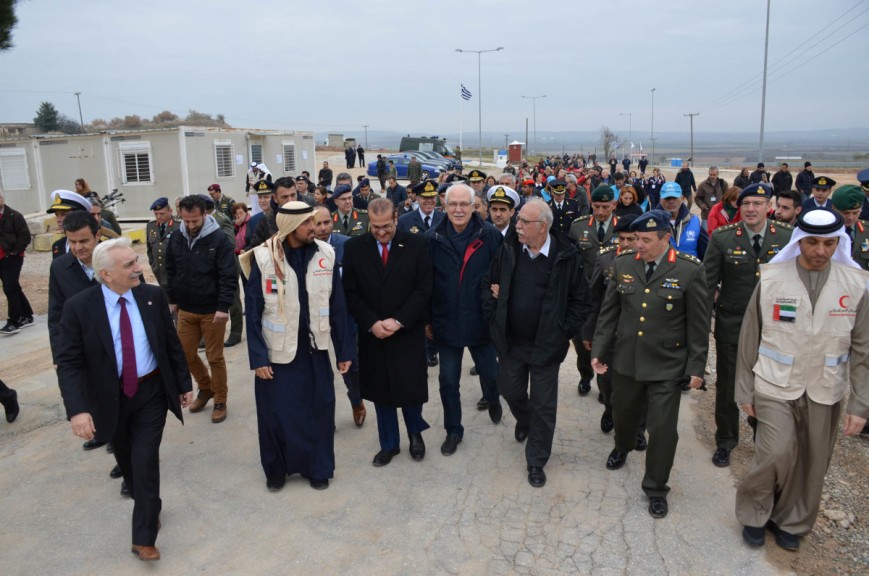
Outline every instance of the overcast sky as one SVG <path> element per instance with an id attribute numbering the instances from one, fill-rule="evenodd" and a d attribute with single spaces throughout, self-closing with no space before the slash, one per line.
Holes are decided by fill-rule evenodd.
<path id="1" fill-rule="evenodd" d="M 476 133 L 478 92 L 477 55 L 456 53 L 457 48 L 476 50 L 504 47 L 501 52 L 482 54 L 483 131 L 524 131 L 525 117 L 532 118 L 532 102 L 520 96 L 548 96 L 536 101 L 538 131 L 597 130 L 602 124 L 626 132 L 629 121 L 638 141 L 650 128 L 653 87 L 656 131 L 687 130 L 687 112 L 697 112 L 695 131 L 755 131 L 759 130 L 766 2 L 762 0 L 699 1 L 695 0 L 632 0 L 531 2 L 527 0 L 399 1 L 260 0 L 252 2 L 142 0 L 138 2 L 91 0 L 20 0 L 13 49 L 0 55 L 0 122 L 31 122 L 41 100 L 51 101 L 66 115 L 78 119 L 75 92 L 80 90 L 84 121 L 133 114 L 148 117 L 166 109 L 183 116 L 190 109 L 223 115 L 232 126 L 312 130 L 318 133 L 372 130 L 437 133 L 458 131 L 461 83 L 474 95 L 464 106 L 464 133 Z M 869 51 L 869 0 L 772 0 L 766 131 L 869 126 L 869 76 L 864 58 Z"/>

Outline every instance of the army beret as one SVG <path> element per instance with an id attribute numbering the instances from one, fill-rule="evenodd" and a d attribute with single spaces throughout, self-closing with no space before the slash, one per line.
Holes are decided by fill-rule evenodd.
<path id="1" fill-rule="evenodd" d="M 635 221 L 638 216 L 634 214 L 627 214 L 619 217 L 613 228 L 614 233 L 625 232 L 630 231 L 631 224 Z"/>
<path id="2" fill-rule="evenodd" d="M 833 211 L 818 209 L 800 213 L 797 219 L 797 227 L 808 235 L 821 235 L 832 234 L 844 226 L 844 220 L 841 214 Z"/>
<path id="3" fill-rule="evenodd" d="M 864 169 L 857 174 L 857 180 L 863 184 L 869 184 L 869 169 Z"/>
<path id="4" fill-rule="evenodd" d="M 837 189 L 832 196 L 832 202 L 835 208 L 839 210 L 849 210 L 861 208 L 866 197 L 861 187 L 854 185 L 845 185 Z"/>
<path id="5" fill-rule="evenodd" d="M 160 197 L 151 204 L 150 209 L 152 211 L 160 209 L 167 207 L 169 203 L 168 198 L 164 197 Z"/>
<path id="6" fill-rule="evenodd" d="M 492 186 L 487 193 L 487 199 L 488 203 L 502 203 L 514 208 L 520 201 L 518 194 L 511 188 L 507 186 L 499 185 L 497 186 Z"/>
<path id="7" fill-rule="evenodd" d="M 614 193 L 610 186 L 606 185 L 599 185 L 592 191 L 591 198 L 592 202 L 610 202 L 614 200 Z"/>
<path id="8" fill-rule="evenodd" d="M 256 183 L 254 187 L 255 191 L 257 195 L 272 194 L 275 188 L 273 183 L 267 180 L 263 179 Z"/>
<path id="9" fill-rule="evenodd" d="M 836 185 L 836 181 L 828 177 L 823 176 L 819 176 L 812 180 L 812 188 L 827 189 L 831 188 Z"/>
<path id="10" fill-rule="evenodd" d="M 656 209 L 647 212 L 637 217 L 630 225 L 629 230 L 636 232 L 671 231 L 669 213 L 662 210 Z"/>
<path id="11" fill-rule="evenodd" d="M 482 172 L 483 171 L 476 169 L 472 169 L 468 174 L 468 179 L 473 182 L 476 181 L 485 180 L 487 177 L 486 173 Z"/>
<path id="12" fill-rule="evenodd" d="M 352 188 L 347 184 L 343 184 L 337 186 L 334 191 L 332 197 L 333 199 L 337 199 L 345 194 L 352 192 Z"/>
<path id="13" fill-rule="evenodd" d="M 744 188 L 737 198 L 737 206 L 741 205 L 744 199 L 750 196 L 755 196 L 764 198 L 768 200 L 772 197 L 773 190 L 768 184 L 760 182 L 750 184 Z"/>
<path id="14" fill-rule="evenodd" d="M 210 185 L 207 189 L 209 192 L 214 191 L 221 191 L 221 187 L 220 185 L 215 183 L 215 184 Z"/>
<path id="15" fill-rule="evenodd" d="M 426 180 L 415 185 L 412 189 L 413 192 L 419 196 L 426 197 L 436 197 L 438 193 L 438 186 L 435 180 Z"/>
<path id="16" fill-rule="evenodd" d="M 566 190 L 566 182 L 562 180 L 551 180 L 549 184 L 550 191 L 554 194 L 564 194 Z"/>
<path id="17" fill-rule="evenodd" d="M 215 203 L 214 201 L 209 195 L 205 194 L 199 194 L 198 196 L 203 199 L 203 200 L 205 204 L 206 210 L 211 210 L 215 208 Z"/>

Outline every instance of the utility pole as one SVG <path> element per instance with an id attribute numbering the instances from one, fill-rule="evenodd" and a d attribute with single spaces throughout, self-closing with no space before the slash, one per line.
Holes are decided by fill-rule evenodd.
<path id="1" fill-rule="evenodd" d="M 529 126 L 528 119 L 526 116 L 525 123 L 525 145 L 523 148 L 524 156 L 524 158 L 527 162 L 529 153 L 528 152 L 528 132 Z"/>
<path id="2" fill-rule="evenodd" d="M 688 162 L 694 163 L 694 148 L 693 125 L 693 120 L 694 116 L 699 116 L 701 113 L 688 113 L 683 115 L 690 118 L 690 123 L 691 145 L 691 156 Z"/>
<path id="3" fill-rule="evenodd" d="M 654 125 L 654 94 L 656 89 L 652 87 L 651 92 L 651 131 L 652 153 L 651 162 L 654 166 L 655 158 L 655 148 Z"/>
<path id="4" fill-rule="evenodd" d="M 540 96 L 521 96 L 521 98 L 526 99 L 531 99 L 533 106 L 533 139 L 534 148 L 531 152 L 535 152 L 537 148 L 536 118 L 536 100 L 542 98 L 548 97 L 545 94 Z M 527 135 L 526 136 L 526 147 L 528 143 Z"/>
<path id="5" fill-rule="evenodd" d="M 368 150 L 368 145 L 367 128 L 370 126 L 368 125 L 363 125 L 363 127 L 365 131 L 365 149 Z"/>
<path id="6" fill-rule="evenodd" d="M 80 100 L 80 96 L 81 92 L 75 92 L 74 94 L 76 95 L 78 104 L 78 108 L 80 116 L 80 124 L 82 128 L 83 132 L 84 130 L 83 116 L 82 114 Z"/>
<path id="7" fill-rule="evenodd" d="M 768 46 L 769 34 L 770 6 L 771 0 L 767 0 L 766 30 L 764 56 L 763 80 L 762 97 L 762 103 L 759 144 L 758 162 L 762 162 L 764 153 L 764 131 L 765 109 L 766 90 L 767 78 L 767 68 Z"/>
<path id="8" fill-rule="evenodd" d="M 629 158 L 632 154 L 633 147 L 632 134 L 632 113 L 619 113 L 620 116 L 629 116 L 629 146 L 630 144 L 629 153 Z"/>

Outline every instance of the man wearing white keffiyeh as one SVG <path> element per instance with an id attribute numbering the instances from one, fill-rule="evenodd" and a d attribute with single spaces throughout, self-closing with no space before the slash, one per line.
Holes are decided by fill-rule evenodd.
<path id="1" fill-rule="evenodd" d="M 748 305 L 740 336 L 736 381 L 736 402 L 758 421 L 754 462 L 737 490 L 735 515 L 744 526 L 743 538 L 751 546 L 762 546 L 767 528 L 772 532 L 778 545 L 787 550 L 798 550 L 801 537 L 811 531 L 818 513 L 825 474 L 831 458 L 846 389 L 850 386 L 850 395 L 844 419 L 844 435 L 860 434 L 869 416 L 869 299 L 867 293 L 869 275 L 850 259 L 850 243 L 840 214 L 825 210 L 816 210 L 801 214 L 789 243 L 770 263 L 762 266 L 760 280 Z"/>
<path id="2" fill-rule="evenodd" d="M 276 491 L 283 487 L 287 475 L 299 473 L 316 489 L 326 489 L 334 471 L 334 429 L 335 395 L 328 348 L 330 336 L 335 348 L 339 372 L 346 373 L 349 368 L 355 342 L 349 336 L 349 320 L 340 279 L 335 273 L 335 254 L 331 246 L 314 238 L 313 209 L 304 202 L 292 201 L 276 209 L 277 233 L 264 243 L 240 257 L 241 266 L 249 280 L 245 299 L 250 365 L 255 372 L 255 391 L 261 459 L 269 490 Z"/>

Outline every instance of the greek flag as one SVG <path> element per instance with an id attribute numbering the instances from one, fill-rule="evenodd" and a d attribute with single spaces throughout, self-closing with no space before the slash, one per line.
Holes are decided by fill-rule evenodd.
<path id="1" fill-rule="evenodd" d="M 461 85 L 461 95 L 464 100 L 470 100 L 472 95 L 470 91 L 463 85 Z"/>

